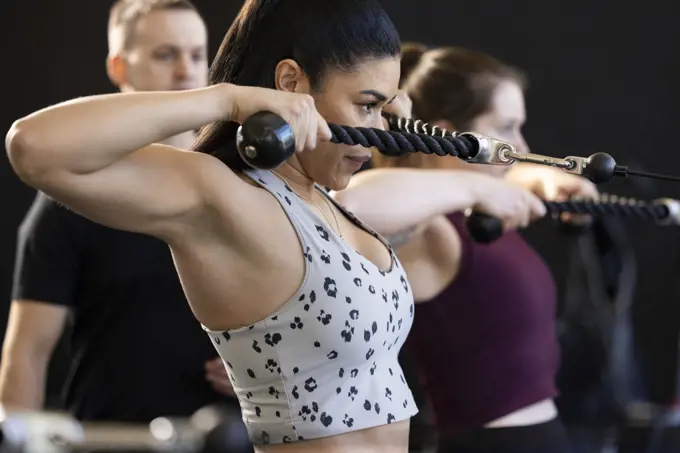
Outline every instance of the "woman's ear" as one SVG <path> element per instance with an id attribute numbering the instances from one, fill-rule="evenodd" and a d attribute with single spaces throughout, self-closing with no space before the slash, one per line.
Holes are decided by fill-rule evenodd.
<path id="1" fill-rule="evenodd" d="M 275 70 L 275 86 L 277 90 L 307 94 L 310 92 L 309 80 L 304 72 L 297 62 L 291 59 L 285 59 L 278 63 Z"/>

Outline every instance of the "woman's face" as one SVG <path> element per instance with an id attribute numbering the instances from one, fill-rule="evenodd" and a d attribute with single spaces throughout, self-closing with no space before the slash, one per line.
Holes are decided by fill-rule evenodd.
<path id="1" fill-rule="evenodd" d="M 506 142 L 514 146 L 518 152 L 528 153 L 529 149 L 521 131 L 526 120 L 525 101 L 522 89 L 515 81 L 505 80 L 498 83 L 491 98 L 491 104 L 487 112 L 477 117 L 471 124 L 472 131 Z M 471 164 L 476 169 L 497 176 L 503 176 L 510 167 L 504 166 L 478 165 Z"/>
<path id="2" fill-rule="evenodd" d="M 316 109 L 327 122 L 355 127 L 383 128 L 382 117 L 382 108 L 393 100 L 397 93 L 400 75 L 400 58 L 387 59 L 372 59 L 360 64 L 352 71 L 334 71 L 326 74 L 318 91 L 309 91 L 315 100 Z M 296 154 L 290 163 L 295 166 L 316 182 L 333 190 L 342 190 L 347 186 L 351 177 L 371 156 L 371 149 L 360 146 L 351 146 L 329 143 L 322 143 L 314 150 Z"/>

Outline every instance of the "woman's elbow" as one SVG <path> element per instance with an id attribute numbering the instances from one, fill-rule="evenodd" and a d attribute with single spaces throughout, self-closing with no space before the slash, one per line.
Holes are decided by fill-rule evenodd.
<path id="1" fill-rule="evenodd" d="M 25 120 L 17 120 L 11 127 L 6 136 L 5 141 L 6 151 L 8 155 L 9 161 L 14 171 L 19 177 L 23 181 L 29 184 L 35 181 L 39 176 L 45 172 L 45 160 L 44 152 L 46 148 L 41 142 L 38 131 L 29 124 L 25 124 Z"/>

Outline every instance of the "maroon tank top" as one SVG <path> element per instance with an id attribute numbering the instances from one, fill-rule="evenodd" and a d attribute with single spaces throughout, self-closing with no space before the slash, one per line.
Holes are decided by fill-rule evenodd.
<path id="1" fill-rule="evenodd" d="M 556 290 L 553 279 L 545 263 L 516 232 L 509 232 L 492 244 L 480 244 L 472 242 L 464 227 L 464 216 L 456 214 L 449 217 L 462 239 L 461 268 L 453 283 L 432 301 L 417 305 L 413 326 L 404 349 L 417 366 L 433 408 L 439 433 L 444 436 L 479 427 L 531 404 L 556 396 L 555 377 L 557 372 L 559 351 L 555 330 Z"/>

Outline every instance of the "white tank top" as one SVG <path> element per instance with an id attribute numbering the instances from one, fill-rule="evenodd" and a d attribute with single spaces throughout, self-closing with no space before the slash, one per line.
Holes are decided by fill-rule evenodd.
<path id="1" fill-rule="evenodd" d="M 388 271 L 381 270 L 351 247 L 321 220 L 319 216 L 285 183 L 270 171 L 247 170 L 246 175 L 277 198 L 292 223 L 303 246 L 306 267 L 303 282 L 296 294 L 275 313 L 249 326 L 222 332 L 206 330 L 224 363 L 241 406 L 243 418 L 253 444 L 274 444 L 321 438 L 406 420 L 418 412 L 398 361 L 398 354 L 410 330 L 414 313 L 414 301 L 403 270 L 395 254 L 386 241 L 341 207 L 335 204 L 354 223 L 382 241 L 390 252 L 393 267 Z M 319 186 L 320 192 L 334 202 Z"/>

